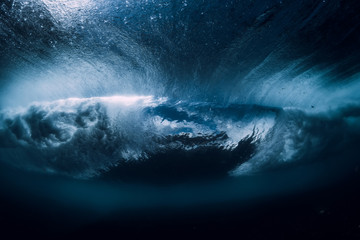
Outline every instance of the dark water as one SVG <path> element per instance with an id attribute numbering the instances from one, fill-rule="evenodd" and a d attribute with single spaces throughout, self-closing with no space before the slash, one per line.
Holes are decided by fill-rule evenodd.
<path id="1" fill-rule="evenodd" d="M 1 230 L 7 234 L 35 236 L 56 236 L 60 238 L 92 236 L 139 236 L 160 235 L 170 237 L 230 236 L 249 239 L 294 238 L 323 239 L 329 237 L 340 239 L 356 239 L 360 237 L 359 178 L 360 94 L 360 3 L 356 1 L 286 1 L 261 0 L 249 1 L 160 0 L 122 1 L 30 0 L 26 1 L 2 0 L 0 4 L 0 161 Z"/>

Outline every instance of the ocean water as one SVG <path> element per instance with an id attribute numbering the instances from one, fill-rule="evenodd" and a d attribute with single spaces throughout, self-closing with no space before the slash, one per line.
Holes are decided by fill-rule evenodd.
<path id="1" fill-rule="evenodd" d="M 360 4 L 356 1 L 324 0 L 320 1 L 260 0 L 249 1 L 221 0 L 126 0 L 95 1 L 91 0 L 2 0 L 0 4 L 0 162 L 1 230 L 15 235 L 54 236 L 62 238 L 88 236 L 165 234 L 172 237 L 235 236 L 252 239 L 287 238 L 324 238 L 330 236 L 342 239 L 355 239 L 360 236 L 359 180 L 360 104 Z"/>

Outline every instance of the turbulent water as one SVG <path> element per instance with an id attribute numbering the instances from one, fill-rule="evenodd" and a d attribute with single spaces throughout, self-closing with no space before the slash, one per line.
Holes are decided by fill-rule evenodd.
<path id="1" fill-rule="evenodd" d="M 306 152 L 321 148 L 328 137 L 320 134 L 326 126 L 320 126 L 316 132 L 310 132 L 318 124 L 313 116 L 355 106 L 359 100 L 358 61 L 359 51 L 348 44 L 358 40 L 359 17 L 352 2 L 332 1 L 263 1 L 246 3 L 237 1 L 118 1 L 98 2 L 90 1 L 4 1 L 1 6 L 1 105 L 4 110 L 1 116 L 2 159 L 21 167 L 56 173 L 63 173 L 85 178 L 98 175 L 124 162 L 150 159 L 157 154 L 177 150 L 191 153 L 184 158 L 199 158 L 191 155 L 196 150 L 215 149 L 219 151 L 219 162 L 224 161 L 226 153 L 231 155 L 228 171 L 236 174 L 260 170 L 262 165 L 275 165 L 280 162 L 290 162 L 301 157 Z M 139 98 L 139 103 L 130 97 L 152 95 L 153 99 Z"/>
<path id="2" fill-rule="evenodd" d="M 3 128 L 1 137 L 5 154 L 4 158 L 20 166 L 25 165 L 50 172 L 64 173 L 77 177 L 89 177 L 100 174 L 102 170 L 107 170 L 126 163 L 132 161 L 146 161 L 153 158 L 158 158 L 158 154 L 167 154 L 174 151 L 183 152 L 189 152 L 191 161 L 198 161 L 195 152 L 218 151 L 218 162 L 232 161 L 232 164 L 239 163 L 246 157 L 250 157 L 255 144 L 265 137 L 272 125 L 279 110 L 254 106 L 232 106 L 224 108 L 198 103 L 180 103 L 170 104 L 163 100 L 155 100 L 150 97 L 126 97 L 116 96 L 79 99 L 69 99 L 46 103 L 39 103 L 21 111 L 4 114 L 2 122 Z M 207 169 L 213 163 L 204 161 L 202 168 Z"/>
<path id="3" fill-rule="evenodd" d="M 227 172 L 234 176 L 241 174 L 250 174 L 264 169 L 290 163 L 299 160 L 308 160 L 315 157 L 314 154 L 319 153 L 328 145 L 329 139 L 334 140 L 339 133 L 334 127 L 341 127 L 342 134 L 347 135 L 348 128 L 356 128 L 360 108 L 354 108 L 333 113 L 337 117 L 324 117 L 306 114 L 299 110 L 264 107 L 253 105 L 231 105 L 223 107 L 208 103 L 184 102 L 172 103 L 165 99 L 155 99 L 149 96 L 132 97 L 114 96 L 112 97 L 74 98 L 33 104 L 26 108 L 4 112 L 1 117 L 1 157 L 9 163 L 21 167 L 56 174 L 64 174 L 78 178 L 87 178 L 104 174 L 114 168 L 120 168 L 118 178 L 126 178 L 130 174 L 139 175 L 132 167 L 138 165 L 138 171 L 157 176 L 168 175 L 176 169 L 176 174 L 185 178 L 205 175 L 203 174 L 223 175 Z M 152 168 L 151 163 L 157 167 L 162 164 L 166 166 L 156 170 Z M 344 141 L 341 137 L 338 141 Z"/>
<path id="4" fill-rule="evenodd" d="M 322 181 L 330 182 L 358 164 L 360 129 L 360 7 L 359 1 L 327 0 L 316 1 L 264 0 L 245 1 L 231 0 L 113 0 L 105 1 L 83 0 L 1 0 L 0 5 L 0 163 L 3 167 L 30 174 L 27 181 L 38 184 L 31 174 L 39 174 L 50 182 L 62 177 L 70 181 L 99 181 L 109 185 L 113 181 L 141 185 L 186 183 L 194 187 L 197 182 L 209 184 L 226 179 L 241 179 L 245 176 L 262 176 L 281 169 L 282 173 L 306 166 L 301 175 L 305 186 L 312 186 L 313 176 L 325 176 Z M 281 192 L 302 187 L 291 185 L 284 190 L 244 190 L 243 195 L 259 196 L 257 192 Z M 229 186 L 227 198 L 236 199 L 232 194 L 244 188 L 241 181 Z M 21 181 L 16 177 L 3 177 L 5 181 L 16 182 Z M 286 175 L 289 182 L 302 181 L 290 177 Z M 334 168 L 339 169 L 339 176 L 333 173 Z M 150 195 L 161 195 L 154 190 Z M 50 183 L 45 189 L 53 189 Z M 106 204 L 99 200 L 99 206 Z"/>

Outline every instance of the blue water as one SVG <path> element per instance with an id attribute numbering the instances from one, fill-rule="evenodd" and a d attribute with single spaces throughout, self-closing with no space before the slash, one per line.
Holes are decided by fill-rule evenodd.
<path id="1" fill-rule="evenodd" d="M 25 216 L 32 209 L 42 214 L 38 219 L 40 226 L 56 208 L 57 223 L 76 228 L 103 219 L 116 219 L 126 211 L 124 219 L 136 218 L 143 209 L 156 212 L 198 211 L 209 212 L 231 206 L 244 209 L 251 205 L 265 206 L 267 201 L 286 202 L 286 196 L 305 196 L 310 191 L 324 191 L 358 173 L 359 166 L 360 114 L 360 51 L 358 45 L 360 38 L 360 5 L 357 1 L 263 0 L 248 1 L 226 0 L 199 1 L 191 0 L 122 0 L 100 1 L 2 0 L 0 4 L 0 146 L 1 194 L 10 210 L 4 215 L 16 222 L 11 216 L 14 208 Z M 65 224 L 74 211 L 77 217 Z M 356 192 L 356 182 L 348 185 Z"/>

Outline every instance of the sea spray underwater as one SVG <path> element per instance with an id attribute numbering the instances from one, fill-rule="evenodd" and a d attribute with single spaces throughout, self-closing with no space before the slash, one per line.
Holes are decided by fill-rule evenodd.
<path id="1" fill-rule="evenodd" d="M 287 218 L 313 220 L 287 224 L 289 236 L 296 230 L 313 237 L 311 223 L 323 223 L 309 211 L 329 204 L 340 235 L 359 236 L 359 208 L 354 208 L 344 224 L 340 214 L 334 214 L 339 206 L 350 200 L 336 197 L 332 202 L 313 200 L 314 196 L 342 195 L 357 199 L 358 184 L 360 125 L 360 51 L 357 46 L 360 41 L 360 4 L 356 1 L 289 1 L 257 0 L 253 1 L 215 0 L 208 1 L 182 0 L 122 1 L 30 0 L 26 1 L 4 0 L 0 2 L 0 136 L 1 190 L 4 226 L 22 226 L 24 232 L 45 233 L 39 226 L 46 225 L 49 231 L 91 233 L 91 227 L 129 233 L 144 219 L 156 219 L 148 228 L 159 229 L 163 222 L 173 221 L 176 230 L 192 230 L 195 223 L 214 229 L 237 229 L 239 225 L 268 229 L 247 216 L 267 217 L 262 212 L 267 203 L 277 200 L 284 207 L 269 212 Z M 226 221 L 213 223 L 208 216 L 215 213 Z M 315 230 L 322 236 L 330 234 L 316 224 Z M 286 196 L 305 197 L 303 205 Z M 238 213 L 255 205 L 258 212 Z M 192 223 L 186 214 L 198 217 Z M 298 207 L 293 215 L 285 213 Z M 286 222 L 278 217 L 278 225 Z M 344 187 L 333 187 L 344 182 Z M 273 234 L 280 229 L 274 227 Z"/>

